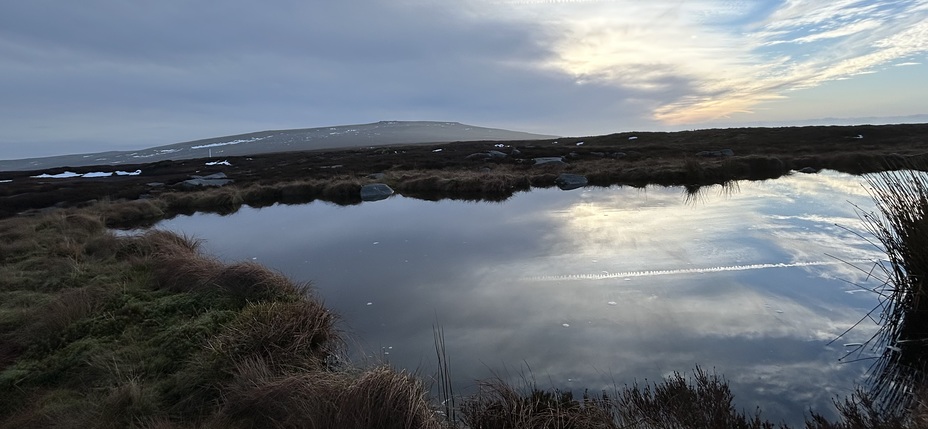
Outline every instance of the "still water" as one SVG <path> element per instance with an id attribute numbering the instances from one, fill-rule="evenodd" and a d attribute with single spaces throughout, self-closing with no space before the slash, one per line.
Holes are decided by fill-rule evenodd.
<path id="1" fill-rule="evenodd" d="M 711 187 L 689 197 L 682 188 L 644 187 L 583 188 L 571 191 L 540 189 L 518 194 L 504 203 L 417 200 L 397 196 L 381 201 L 345 207 L 324 203 L 254 209 L 247 207 L 230 216 L 203 214 L 171 219 L 156 226 L 204 239 L 204 250 L 226 261 L 255 260 L 300 281 L 311 281 L 327 305 L 343 317 L 343 328 L 356 342 L 356 359 L 383 359 L 398 367 L 432 373 L 436 366 L 432 325 L 442 325 L 457 393 L 468 392 L 477 380 L 496 375 L 516 380 L 529 376 L 541 387 L 598 391 L 637 382 L 658 380 L 674 371 L 691 372 L 696 364 L 724 375 L 734 390 L 737 408 L 753 412 L 758 405 L 768 419 L 800 422 L 809 408 L 828 415 L 833 411 L 832 399 L 850 394 L 863 377 L 870 362 L 845 363 L 839 360 L 851 350 L 843 344 L 866 341 L 877 328 L 867 321 L 829 345 L 877 304 L 877 296 L 860 288 L 873 285 L 864 274 L 883 254 L 865 239 L 855 208 L 874 209 L 861 177 L 826 172 L 761 182 L 742 182 L 729 188 Z"/>

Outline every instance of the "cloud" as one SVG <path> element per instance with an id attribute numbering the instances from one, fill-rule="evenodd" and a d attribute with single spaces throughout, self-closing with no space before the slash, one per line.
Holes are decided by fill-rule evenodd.
<path id="1" fill-rule="evenodd" d="M 826 3 L 796 0 L 780 3 L 779 7 L 764 10 L 762 5 L 745 2 L 700 1 L 683 3 L 655 2 L 590 2 L 551 5 L 545 14 L 536 11 L 535 19 L 546 18 L 549 24 L 560 29 L 561 34 L 553 44 L 555 55 L 548 65 L 571 75 L 579 82 L 600 82 L 644 92 L 661 103 L 652 112 L 653 118 L 669 124 L 698 123 L 722 118 L 735 113 L 748 112 L 759 103 L 785 98 L 790 90 L 815 87 L 825 82 L 867 73 L 885 63 L 928 51 L 928 23 L 925 2 L 865 2 L 849 0 Z"/>
<path id="2" fill-rule="evenodd" d="M 585 1 L 403 0 L 362 0 L 339 2 L 281 0 L 260 4 L 241 0 L 192 2 L 174 0 L 130 6 L 115 0 L 90 0 L 76 4 L 38 0 L 6 5 L 0 19 L 0 87 L 5 102 L 0 107 L 0 140 L 5 158 L 12 154 L 119 147 L 140 147 L 257 130 L 371 122 L 384 119 L 451 120 L 553 134 L 593 134 L 629 129 L 666 129 L 752 111 L 759 104 L 789 96 L 791 91 L 880 70 L 881 65 L 919 63 L 926 49 L 927 1 L 762 2 L 706 0 L 682 2 Z M 56 141 L 64 146 L 39 149 Z"/>

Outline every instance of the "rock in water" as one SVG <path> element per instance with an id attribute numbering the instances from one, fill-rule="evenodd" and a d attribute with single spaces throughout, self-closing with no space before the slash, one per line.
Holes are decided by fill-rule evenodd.
<path id="1" fill-rule="evenodd" d="M 382 183 L 376 183 L 372 184 L 368 184 L 361 187 L 360 194 L 362 201 L 376 201 L 385 199 L 394 194 L 394 190 L 387 185 Z"/>
<path id="2" fill-rule="evenodd" d="M 574 174 L 563 173 L 558 176 L 555 180 L 556 185 L 563 190 L 570 190 L 579 188 L 588 185 L 588 180 L 585 176 Z"/>

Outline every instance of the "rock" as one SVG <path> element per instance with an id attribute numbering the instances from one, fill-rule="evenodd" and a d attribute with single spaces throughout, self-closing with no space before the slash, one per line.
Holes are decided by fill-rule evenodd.
<path id="1" fill-rule="evenodd" d="M 376 201 L 385 199 L 394 194 L 394 190 L 387 185 L 382 183 L 375 183 L 373 184 L 368 184 L 361 187 L 360 196 L 363 201 Z"/>
<path id="2" fill-rule="evenodd" d="M 232 179 L 189 179 L 179 183 L 180 185 L 186 188 L 199 188 L 218 187 L 227 185 L 232 182 Z"/>
<path id="3" fill-rule="evenodd" d="M 521 155 L 521 151 L 515 148 L 513 148 L 510 154 L 512 156 L 517 156 Z"/>
<path id="4" fill-rule="evenodd" d="M 547 165 L 562 166 L 567 164 L 562 157 L 541 157 L 537 158 L 534 158 L 534 165 L 536 166 Z"/>
<path id="5" fill-rule="evenodd" d="M 491 150 L 486 153 L 492 158 L 506 158 L 508 155 L 504 153 L 499 151 L 493 150 Z"/>
<path id="6" fill-rule="evenodd" d="M 575 174 L 561 173 L 555 180 L 556 185 L 563 190 L 570 190 L 579 188 L 588 185 L 588 179 L 584 176 Z"/>
<path id="7" fill-rule="evenodd" d="M 796 171 L 807 174 L 813 174 L 818 173 L 819 170 L 815 168 L 811 167 L 805 167 Z"/>
<path id="8" fill-rule="evenodd" d="M 207 187 L 221 187 L 233 182 L 233 180 L 229 179 L 215 179 L 197 178 L 186 180 L 180 183 L 181 186 L 186 188 Z"/>
<path id="9" fill-rule="evenodd" d="M 606 154 L 603 152 L 590 152 L 590 155 L 596 157 L 602 158 L 605 157 Z"/>
<path id="10" fill-rule="evenodd" d="M 193 179 L 209 179 L 207 180 L 216 179 L 227 179 L 228 177 L 225 173 L 219 172 L 220 173 L 216 173 L 204 176 L 194 175 L 189 176 Z"/>
<path id="11" fill-rule="evenodd" d="M 190 175 L 191 179 L 180 182 L 180 186 L 187 188 L 206 187 L 221 187 L 233 182 L 226 174 L 221 172 L 204 176 L 194 175 Z"/>
<path id="12" fill-rule="evenodd" d="M 580 158 L 580 154 L 576 152 L 570 152 L 567 156 L 573 159 Z"/>
<path id="13" fill-rule="evenodd" d="M 385 173 L 373 173 L 366 176 L 366 177 L 373 180 L 382 180 L 386 177 Z"/>
<path id="14" fill-rule="evenodd" d="M 487 159 L 493 156 L 488 153 L 482 152 L 480 153 L 473 153 L 469 155 L 468 155 L 464 158 L 470 160 L 476 160 Z"/>

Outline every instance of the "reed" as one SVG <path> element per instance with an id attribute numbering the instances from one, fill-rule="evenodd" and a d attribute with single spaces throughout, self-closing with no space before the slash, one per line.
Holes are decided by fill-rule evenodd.
<path id="1" fill-rule="evenodd" d="M 876 291 L 881 297 L 879 312 L 881 327 L 873 345 L 880 356 L 872 368 L 872 379 L 868 393 L 886 413 L 901 409 L 907 410 L 913 407 L 917 392 L 925 389 L 928 384 L 928 196 L 928 174 L 912 168 L 879 173 L 868 177 L 869 190 L 878 210 L 874 212 L 859 211 L 868 232 L 885 252 L 887 260 L 878 266 L 882 272 L 882 284 Z"/>

